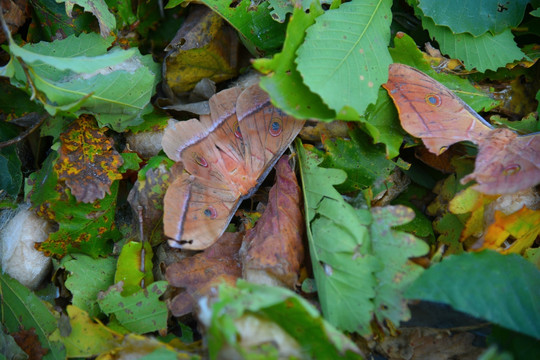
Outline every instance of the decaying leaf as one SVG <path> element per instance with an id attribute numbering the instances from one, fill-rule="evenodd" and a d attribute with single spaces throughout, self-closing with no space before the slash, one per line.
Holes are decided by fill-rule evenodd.
<path id="1" fill-rule="evenodd" d="M 21 330 L 17 332 L 12 333 L 13 338 L 19 347 L 28 355 L 30 359 L 41 359 L 50 351 L 46 348 L 43 348 L 40 343 L 37 335 L 34 328 L 30 328 L 29 330 Z"/>
<path id="2" fill-rule="evenodd" d="M 533 244 L 540 231 L 540 210 L 530 210 L 537 208 L 539 200 L 534 190 L 530 189 L 513 194 L 500 195 L 488 195 L 480 193 L 470 187 L 459 192 L 449 203 L 448 209 L 451 213 L 461 217 L 463 221 L 463 228 L 459 238 L 461 242 L 465 242 L 465 247 L 472 250 L 495 249 L 505 253 L 515 252 L 521 253 Z M 511 241 L 503 245 L 506 240 Z"/>
<path id="3" fill-rule="evenodd" d="M 8 28 L 12 34 L 18 30 L 20 26 L 24 24 L 26 20 L 25 12 L 25 8 L 27 4 L 27 0 L 2 0 L 0 4 L 2 8 L 5 13 L 3 14 L 6 24 Z M 4 43 L 6 40 L 6 36 L 3 31 L 0 31 L 0 43 Z"/>
<path id="4" fill-rule="evenodd" d="M 173 161 L 164 156 L 157 156 L 150 159 L 146 166 L 138 172 L 138 178 L 128 196 L 128 201 L 130 204 L 134 214 L 138 214 L 138 207 L 142 206 L 143 229 L 143 233 L 146 239 L 154 246 L 162 242 L 163 236 L 163 227 L 162 223 L 163 211 L 163 198 L 166 191 L 174 176 L 174 168 L 179 167 L 173 165 Z M 181 174 L 182 168 L 175 171 Z"/>
<path id="5" fill-rule="evenodd" d="M 291 288 L 295 286 L 302 261 L 304 257 L 304 251 L 302 242 L 304 225 L 300 208 L 301 194 L 295 175 L 288 163 L 287 157 L 282 157 L 276 165 L 277 178 L 275 184 L 270 191 L 268 204 L 263 214 L 254 228 L 249 230 L 245 237 L 241 252 L 243 268 L 243 278 L 252 282 L 271 285 L 279 285 Z"/>
<path id="6" fill-rule="evenodd" d="M 48 240 L 36 244 L 36 248 L 49 256 L 61 257 L 68 253 L 74 252 L 87 254 L 95 257 L 108 254 L 112 247 L 109 241 L 117 239 L 121 236 L 114 223 L 119 181 L 114 181 L 110 189 L 111 194 L 91 203 L 81 203 L 76 200 L 63 181 L 59 181 L 54 166 L 58 156 L 53 151 L 48 157 L 39 171 L 30 175 L 29 183 L 32 187 L 29 195 L 32 202 L 38 209 L 37 214 L 47 219 L 58 223 L 58 231 L 49 234 Z"/>
<path id="7" fill-rule="evenodd" d="M 89 115 L 82 115 L 60 136 L 61 144 L 59 151 L 59 157 L 54 167 L 58 175 L 59 180 L 63 180 L 70 189 L 73 196 L 80 202 L 91 203 L 98 199 L 103 199 L 106 194 L 111 194 L 110 188 L 113 181 L 123 178 L 118 169 L 123 163 L 123 159 L 113 146 L 113 141 L 105 135 L 105 129 L 98 128 L 94 117 Z"/>
<path id="8" fill-rule="evenodd" d="M 181 316 L 192 312 L 193 306 L 193 300 L 204 294 L 211 286 L 224 282 L 235 283 L 237 278 L 241 277 L 242 273 L 240 262 L 238 258 L 238 252 L 242 241 L 242 237 L 240 233 L 230 233 L 226 232 L 211 246 L 193 257 L 185 258 L 180 261 L 169 266 L 166 271 L 166 278 L 171 286 L 181 288 L 185 288 L 185 290 L 172 299 L 169 305 L 170 310 L 174 316 Z"/>
<path id="9" fill-rule="evenodd" d="M 461 332 L 453 333 L 446 329 L 420 328 L 400 328 L 398 337 L 387 337 L 381 343 L 377 344 L 377 350 L 384 355 L 389 360 L 414 359 L 436 359 L 440 360 L 447 359 L 458 358 L 462 360 L 473 360 L 477 359 L 484 349 L 474 345 L 475 335 L 469 332 Z"/>
<path id="10" fill-rule="evenodd" d="M 237 35 L 218 14 L 205 7 L 197 7 L 187 18 L 171 43 L 166 49 L 170 51 L 165 58 L 164 71 L 165 81 L 163 86 L 169 97 L 191 90 L 203 78 L 209 78 L 217 83 L 234 77 L 238 74 L 237 54 L 239 47 Z"/>

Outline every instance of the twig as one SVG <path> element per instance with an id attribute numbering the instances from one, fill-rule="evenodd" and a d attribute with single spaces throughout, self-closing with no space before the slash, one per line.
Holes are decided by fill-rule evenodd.
<path id="1" fill-rule="evenodd" d="M 22 140 L 36 130 L 45 120 L 48 116 L 48 114 L 46 114 L 41 117 L 39 121 L 31 127 L 27 129 L 16 137 L 12 139 L 2 142 L 0 142 L 0 148 L 3 148 L 14 144 Z"/>

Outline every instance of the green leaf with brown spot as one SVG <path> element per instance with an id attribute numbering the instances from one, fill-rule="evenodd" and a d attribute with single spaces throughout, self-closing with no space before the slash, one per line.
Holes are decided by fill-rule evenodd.
<path id="1" fill-rule="evenodd" d="M 106 195 L 103 199 L 97 200 L 93 203 L 78 203 L 64 182 L 59 180 L 54 167 L 58 157 L 57 153 L 53 151 L 45 161 L 41 169 L 30 176 L 29 183 L 32 187 L 30 191 L 30 198 L 32 203 L 37 209 L 39 215 L 58 223 L 58 230 L 50 234 L 47 240 L 36 245 L 39 250 L 50 256 L 61 257 L 69 253 L 83 253 L 95 257 L 108 254 L 112 248 L 110 240 L 116 240 L 120 237 L 120 233 L 115 227 L 114 221 L 116 210 L 116 201 L 118 189 L 118 181 L 114 182 L 110 188 L 110 195 Z"/>
<path id="2" fill-rule="evenodd" d="M 157 281 L 129 296 L 122 296 L 122 282 L 112 286 L 105 292 L 100 294 L 98 298 L 98 302 L 101 308 L 105 313 L 110 315 L 114 314 L 119 323 L 131 332 L 142 334 L 167 328 L 167 321 L 168 313 L 166 304 L 158 299 L 164 292 L 167 286 L 167 281 Z"/>

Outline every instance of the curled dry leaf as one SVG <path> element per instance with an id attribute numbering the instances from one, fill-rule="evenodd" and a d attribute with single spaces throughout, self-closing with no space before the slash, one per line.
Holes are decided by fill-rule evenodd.
<path id="1" fill-rule="evenodd" d="M 224 233 L 214 244 L 195 256 L 183 259 L 180 261 L 169 266 L 166 271 L 166 278 L 170 285 L 180 288 L 185 288 L 185 291 L 180 293 L 171 300 L 169 304 L 169 308 L 174 316 L 178 317 L 192 312 L 195 299 L 204 295 L 211 287 L 224 281 L 233 284 L 242 274 L 240 262 L 237 255 L 242 241 L 242 237 L 240 233 Z"/>
<path id="2" fill-rule="evenodd" d="M 304 257 L 304 250 L 302 242 L 304 226 L 300 207 L 301 193 L 295 175 L 290 166 L 286 157 L 282 157 L 276 165 L 277 179 L 269 194 L 268 206 L 254 228 L 249 230 L 245 237 L 241 252 L 243 268 L 243 276 L 247 281 L 264 284 L 286 286 L 293 288 L 297 280 L 300 267 Z"/>
<path id="3" fill-rule="evenodd" d="M 93 116 L 89 115 L 82 115 L 68 127 L 67 131 L 60 135 L 61 146 L 58 151 L 59 157 L 54 167 L 58 175 L 59 180 L 64 180 L 78 202 L 91 203 L 99 199 L 103 199 L 106 194 L 111 194 L 110 188 L 114 180 L 123 178 L 118 169 L 123 163 L 122 157 L 113 147 L 114 141 L 105 134 L 106 129 L 98 127 Z"/>

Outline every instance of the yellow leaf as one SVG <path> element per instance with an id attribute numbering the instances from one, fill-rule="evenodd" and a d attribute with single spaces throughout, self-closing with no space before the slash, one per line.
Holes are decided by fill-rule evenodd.
<path id="1" fill-rule="evenodd" d="M 60 335 L 60 331 L 57 331 L 51 335 L 51 339 L 61 340 L 66 348 L 66 353 L 68 358 L 77 357 L 91 357 L 112 349 L 118 346 L 122 342 L 123 336 L 113 331 L 98 321 L 94 322 L 85 311 L 68 304 L 67 311 L 69 317 L 69 321 L 71 329 L 68 336 L 64 336 Z"/>
<path id="2" fill-rule="evenodd" d="M 494 249 L 499 251 L 504 254 L 509 253 L 522 253 L 533 244 L 535 240 L 540 233 L 540 210 L 531 210 L 524 206 L 522 209 L 509 215 L 505 215 L 503 212 L 495 211 L 495 222 L 488 227 L 485 235 L 484 242 L 480 250 L 487 249 Z M 502 247 L 503 243 L 510 237 L 512 237 L 516 240 L 508 247 Z"/>
<path id="3" fill-rule="evenodd" d="M 484 216 L 485 206 L 498 198 L 499 195 L 487 195 L 474 190 L 470 187 L 458 193 L 449 203 L 449 210 L 455 214 L 460 214 L 471 213 L 470 216 L 465 223 L 463 231 L 460 238 L 461 242 L 472 236 L 477 235 L 482 233 L 484 229 Z"/>

